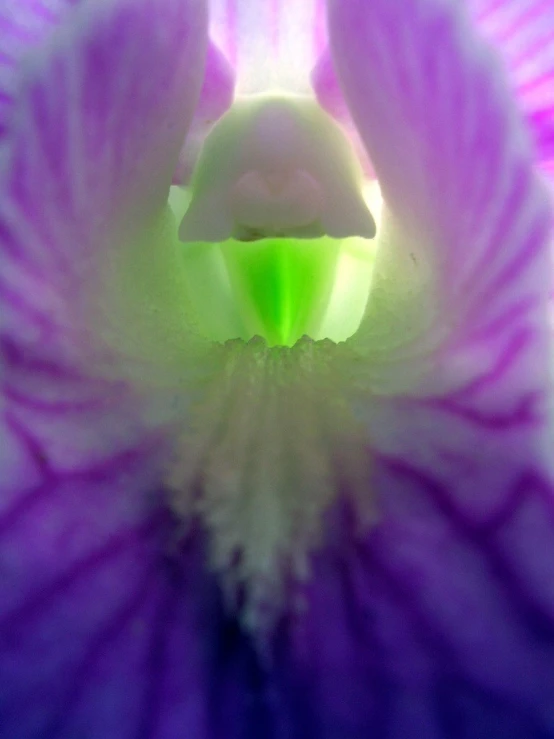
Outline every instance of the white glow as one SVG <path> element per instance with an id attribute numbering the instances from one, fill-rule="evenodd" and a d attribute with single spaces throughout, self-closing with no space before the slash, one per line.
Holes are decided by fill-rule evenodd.
<path id="1" fill-rule="evenodd" d="M 338 342 L 343 341 L 353 335 L 361 323 L 366 307 L 372 280 L 378 239 L 370 240 L 354 237 L 343 241 L 338 263 L 335 285 L 329 303 L 326 315 L 321 324 L 319 331 L 313 338 L 318 339 L 328 338 Z M 365 185 L 363 191 L 364 199 L 375 220 L 378 234 L 383 210 L 383 199 L 378 182 L 375 180 Z"/>
<path id="2" fill-rule="evenodd" d="M 320 0 L 265 0 L 259 3 L 248 0 L 210 0 L 211 25 L 210 30 L 212 38 L 224 52 L 237 72 L 237 91 L 241 94 L 261 93 L 277 87 L 286 92 L 306 93 L 311 90 L 310 75 L 317 55 L 319 22 L 321 14 L 317 9 L 321 4 Z"/>

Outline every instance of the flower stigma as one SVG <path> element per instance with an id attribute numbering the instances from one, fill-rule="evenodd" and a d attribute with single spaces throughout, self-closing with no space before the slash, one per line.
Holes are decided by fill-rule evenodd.
<path id="1" fill-rule="evenodd" d="M 354 332 L 360 323 L 369 291 L 374 254 L 375 221 L 364 196 L 362 170 L 339 126 L 311 98 L 298 96 L 257 95 L 239 99 L 208 135 L 191 182 L 190 194 L 174 191 L 170 201 L 178 217 L 182 217 L 179 235 L 184 247 L 188 292 L 200 329 L 212 340 L 263 338 L 269 346 L 293 346 L 303 335 L 315 340 L 343 341 Z"/>

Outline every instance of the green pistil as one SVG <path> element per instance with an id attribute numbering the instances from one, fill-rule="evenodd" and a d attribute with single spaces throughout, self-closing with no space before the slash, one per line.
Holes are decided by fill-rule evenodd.
<path id="1" fill-rule="evenodd" d="M 231 289 L 248 334 L 262 336 L 269 345 L 291 346 L 304 335 L 312 336 L 317 333 L 327 310 L 335 278 L 340 242 L 326 237 L 321 239 L 308 240 L 284 238 L 271 238 L 252 242 L 228 241 L 221 248 L 229 276 Z"/>

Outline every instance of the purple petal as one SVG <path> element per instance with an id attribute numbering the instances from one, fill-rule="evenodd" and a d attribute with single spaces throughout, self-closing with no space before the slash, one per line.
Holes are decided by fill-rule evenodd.
<path id="1" fill-rule="evenodd" d="M 22 61 L 29 52 L 43 41 L 60 22 L 64 14 L 80 0 L 4 0 L 0 12 L 0 126 L 0 133 L 3 133 L 9 113 L 12 109 Z"/>
<path id="2" fill-rule="evenodd" d="M 174 183 L 181 185 L 188 183 L 194 169 L 198 155 L 203 145 L 205 138 L 215 123 L 230 107 L 234 99 L 235 79 L 234 71 L 217 47 L 212 42 L 208 49 L 204 79 L 199 101 L 183 148 L 179 158 L 179 163 L 173 179 Z"/>
<path id="3" fill-rule="evenodd" d="M 314 578 L 309 586 L 306 616 L 290 630 L 288 648 L 281 653 L 282 689 L 307 735 L 327 738 L 354 737 L 447 739 L 479 737 L 545 739 L 552 731 L 554 617 L 543 590 L 551 592 L 551 567 L 543 564 L 538 591 L 536 572 L 533 586 L 529 586 L 523 561 L 553 561 L 554 529 L 551 490 L 529 477 L 514 491 L 504 515 L 477 526 L 448 506 L 448 491 L 407 464 L 378 463 L 375 482 L 389 502 L 386 520 L 366 542 L 360 543 L 349 515 L 334 520 L 334 545 L 316 559 Z M 514 534 L 522 517 L 532 529 L 521 537 Z M 521 551 L 521 542 L 530 535 L 526 553 Z M 516 544 L 517 554 L 508 550 Z"/>
<path id="4" fill-rule="evenodd" d="M 493 359 L 501 350 L 492 343 L 513 326 L 513 315 L 519 311 L 528 317 L 539 311 L 539 329 L 546 333 L 545 303 L 549 290 L 548 240 L 552 215 L 550 205 L 533 171 L 531 150 L 520 118 L 490 50 L 480 41 L 461 6 L 436 0 L 417 0 L 401 11 L 397 2 L 373 2 L 370 9 L 353 0 L 341 4 L 331 3 L 330 34 L 338 75 L 351 113 L 377 173 L 394 230 L 391 237 L 401 260 L 412 254 L 416 269 L 428 269 L 441 328 L 450 327 L 449 350 L 463 352 L 460 363 Z M 471 368 L 460 366 L 461 375 Z"/>
<path id="5" fill-rule="evenodd" d="M 119 457 L 101 466 L 62 479 L 44 470 L 40 483 L 24 491 L 17 503 L 0 513 L 0 567 L 2 591 L 0 606 L 0 704 L 2 708 L 1 739 L 68 738 L 99 739 L 176 736 L 178 724 L 187 726 L 196 738 L 205 736 L 205 666 L 201 661 L 203 617 L 196 604 L 205 590 L 197 561 L 186 551 L 184 567 L 172 566 L 168 544 L 171 533 L 167 516 L 158 511 L 156 503 L 138 495 L 143 488 L 152 485 L 152 470 L 148 471 L 146 448 Z"/>
<path id="6" fill-rule="evenodd" d="M 60 28 L 30 59 L 18 84 L 14 125 L 2 146 L 12 166 L 4 175 L 0 215 L 2 274 L 0 281 L 2 389 L 0 516 L 0 736 L 12 739 L 52 736 L 120 737 L 146 734 L 169 719 L 149 716 L 150 706 L 179 702 L 179 720 L 192 727 L 201 720 L 196 700 L 185 705 L 171 682 L 165 683 L 161 695 L 152 665 L 166 652 L 164 613 L 169 607 L 183 628 L 177 637 L 180 653 L 186 652 L 176 679 L 186 684 L 195 647 L 186 631 L 187 607 L 157 570 L 169 537 L 156 490 L 161 471 L 163 445 L 152 435 L 146 436 L 127 388 L 87 371 L 80 355 L 88 348 L 75 342 L 82 307 L 79 301 L 87 268 L 110 241 L 106 236 L 117 215 L 132 226 L 124 236 L 131 239 L 163 201 L 171 181 L 173 166 L 199 93 L 207 34 L 202 3 L 167 0 L 110 0 L 69 10 Z"/>
<path id="7" fill-rule="evenodd" d="M 549 0 L 471 0 L 470 6 L 475 22 L 495 47 L 505 63 L 520 104 L 525 113 L 532 132 L 537 151 L 537 160 L 547 173 L 551 171 L 554 153 L 554 11 Z M 352 121 L 338 81 L 330 54 L 327 50 L 320 58 L 314 70 L 312 79 L 315 91 L 323 107 L 346 126 L 355 140 Z"/>
<path id="8" fill-rule="evenodd" d="M 85 4 L 67 11 L 63 25 L 29 61 L 20 82 L 12 130 L 4 142 L 4 155 L 9 162 L 0 209 L 2 264 L 0 295 L 4 319 L 1 336 L 4 367 L 4 396 L 8 411 L 42 444 L 50 462 L 62 470 L 88 464 L 137 442 L 140 432 L 132 405 L 124 405 L 129 396 L 117 383 L 96 376 L 93 366 L 85 360 L 96 350 L 87 322 L 88 303 L 96 272 L 118 247 L 141 242 L 143 232 L 165 206 L 177 156 L 199 96 L 207 34 L 203 2 L 174 0 L 111 1 Z"/>
<path id="9" fill-rule="evenodd" d="M 44 463 L 44 450 L 20 423 L 9 423 L 12 485 L 3 493 L 0 527 L 0 736 L 4 739 L 128 739 L 174 739 L 184 733 L 196 739 L 258 739 L 265 736 L 301 739 L 546 739 L 552 735 L 554 621 L 551 564 L 554 559 L 553 492 L 540 476 L 534 434 L 542 428 L 542 376 L 531 373 L 534 364 L 541 365 L 544 347 L 523 301 L 492 326 L 472 358 L 482 359 L 477 374 L 460 361 L 461 389 L 443 398 L 373 399 L 372 438 L 376 452 L 373 488 L 382 501 L 383 522 L 362 542 L 346 510 L 330 517 L 328 549 L 315 557 L 313 577 L 306 589 L 307 608 L 284 622 L 266 656 L 257 655 L 233 618 L 225 615 L 213 580 L 205 573 L 202 541 L 193 539 L 188 547 L 173 546 L 171 522 L 157 510 L 160 493 L 148 500 L 142 491 L 154 488 L 156 451 L 145 447 L 61 476 Z M 396 7 L 399 27 L 403 16 L 425 49 L 433 46 L 409 10 L 424 4 L 374 0 L 358 4 L 371 19 Z M 391 45 L 388 69 L 402 64 L 403 45 Z M 395 196 L 400 185 L 384 166 L 389 194 Z M 475 324 L 467 320 L 461 333 L 468 344 Z M 11 363 L 23 359 L 12 339 Z M 33 331 L 32 311 L 23 327 Z M 346 12 L 356 4 L 342 0 Z"/>
<path id="10" fill-rule="evenodd" d="M 400 225 L 399 250 L 422 246 L 438 257 L 438 285 L 444 323 L 455 317 L 440 355 L 438 372 L 431 362 L 423 397 L 369 398 L 364 412 L 375 456 L 374 492 L 379 496 L 384 521 L 363 545 L 350 544 L 354 536 L 349 529 L 321 563 L 322 575 L 313 580 L 305 628 L 319 646 L 317 657 L 299 640 L 289 673 L 308 675 L 313 704 L 325 703 L 327 736 L 450 737 L 545 737 L 551 735 L 554 694 L 554 620 L 552 578 L 554 555 L 554 498 L 544 454 L 549 440 L 545 421 L 548 410 L 547 325 L 549 208 L 532 175 L 532 152 L 525 142 L 524 129 L 495 64 L 454 3 L 420 0 L 411 3 L 344 1 L 331 3 L 330 34 L 344 96 L 373 161 L 390 211 Z M 342 690 L 333 692 L 320 665 L 330 661 Z M 415 362 L 407 351 L 404 364 Z"/>
<path id="11" fill-rule="evenodd" d="M 547 164 L 554 159 L 554 8 L 548 0 L 472 0 L 471 7 L 474 16 L 486 35 L 497 47 L 503 57 L 516 89 L 519 101 L 529 120 L 537 147 L 539 162 Z"/>

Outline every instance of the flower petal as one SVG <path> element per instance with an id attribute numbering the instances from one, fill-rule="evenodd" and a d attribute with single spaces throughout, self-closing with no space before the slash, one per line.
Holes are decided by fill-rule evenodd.
<path id="1" fill-rule="evenodd" d="M 3 142 L 2 195 L 0 205 L 2 275 L 0 279 L 2 400 L 0 474 L 0 737 L 8 739 L 29 739 L 39 736 L 125 737 L 147 732 L 151 703 L 158 700 L 153 664 L 166 647 L 159 639 L 166 608 L 174 606 L 158 555 L 169 536 L 156 491 L 165 447 L 137 421 L 136 400 L 125 385 L 99 375 L 87 363 L 79 323 L 85 311 L 81 300 L 91 265 L 120 241 L 110 238 L 115 223 L 123 246 L 130 240 L 140 245 L 140 232 L 161 207 L 169 189 L 174 161 L 193 113 L 201 82 L 207 27 L 201 2 L 177 0 L 96 0 L 67 11 L 60 28 L 29 58 L 15 88 L 14 123 Z M 200 720 L 194 700 L 184 706 L 179 695 L 182 724 L 193 726 Z M 186 608 L 179 603 L 174 617 L 186 623 Z M 195 670 L 192 658 L 178 675 L 185 683 L 187 670 Z"/>
<path id="2" fill-rule="evenodd" d="M 181 562 L 173 563 L 167 547 L 173 524 L 154 501 L 138 494 L 144 488 L 155 489 L 151 449 L 144 447 L 70 476 L 59 477 L 39 463 L 39 479 L 23 491 L 16 504 L 0 508 L 0 577 L 3 585 L 0 603 L 0 704 L 2 708 L 1 739 L 34 739 L 39 736 L 54 739 L 122 739 L 177 736 L 177 726 L 186 726 L 197 739 L 210 735 L 206 731 L 207 642 L 202 639 L 212 586 L 202 571 L 200 558 L 187 549 Z"/>
<path id="3" fill-rule="evenodd" d="M 311 83 L 318 102 L 328 113 L 340 123 L 347 133 L 349 139 L 362 165 L 368 179 L 375 179 L 375 174 L 363 143 L 354 124 L 337 78 L 331 54 L 327 47 L 319 57 L 311 73 Z"/>
<path id="4" fill-rule="evenodd" d="M 545 449 L 552 441 L 546 422 L 548 409 L 547 324 L 549 208 L 534 180 L 531 150 L 525 142 L 524 129 L 494 64 L 456 3 L 428 0 L 410 2 L 338 0 L 330 5 L 330 34 L 343 91 L 375 166 L 393 224 L 380 247 L 391 255 L 388 278 L 377 284 L 376 301 L 384 301 L 356 348 L 371 362 L 384 364 L 383 379 L 398 387 L 394 373 L 413 373 L 421 352 L 428 358 L 415 385 L 401 384 L 397 397 L 387 397 L 376 382 L 357 407 L 369 430 L 374 461 L 373 489 L 380 503 L 382 523 L 363 543 L 350 546 L 356 534 L 347 528 L 328 564 L 336 574 L 336 585 L 318 607 L 324 585 L 314 577 L 305 625 L 326 665 L 331 660 L 345 692 L 333 707 L 324 680 L 309 651 L 296 647 L 293 673 L 309 677 L 312 699 L 328 706 L 328 736 L 450 736 L 541 737 L 552 731 L 554 617 L 551 563 L 554 559 L 553 490 Z M 436 290 L 440 319 L 425 312 L 417 330 L 407 317 L 410 294 L 409 251 L 421 270 L 427 265 L 426 288 Z M 367 700 L 352 709 L 345 697 L 365 683 Z M 411 306 L 421 317 L 426 290 L 420 290 Z M 323 614 L 340 613 L 344 629 Z"/>
<path id="5" fill-rule="evenodd" d="M 537 161 L 548 171 L 552 169 L 554 157 L 554 12 L 548 0 L 472 0 L 469 4 L 474 20 L 502 57 L 521 105 L 532 131 L 537 150 Z M 336 75 L 330 52 L 324 51 L 314 69 L 312 79 L 315 91 L 323 107 L 350 129 L 353 124 Z"/>
<path id="6" fill-rule="evenodd" d="M 49 32 L 58 24 L 70 7 L 80 0 L 4 0 L 0 9 L 0 124 L 2 133 L 13 103 L 22 61 L 26 54 L 43 41 Z"/>
<path id="7" fill-rule="evenodd" d="M 554 619 L 551 582 L 554 539 L 551 492 L 535 479 L 524 480 L 500 515 L 479 528 L 445 505 L 444 488 L 405 465 L 378 464 L 376 479 L 388 507 L 380 528 L 361 542 L 351 515 L 337 515 L 332 522 L 333 540 L 326 550 L 315 558 L 313 576 L 307 588 L 305 607 L 277 648 L 281 713 L 292 715 L 302 735 L 333 739 L 340 737 L 387 739 L 441 739 L 487 737 L 498 739 L 544 739 L 552 730 Z M 527 579 L 531 562 L 543 561 L 544 569 L 535 566 L 532 586 Z M 531 526 L 525 535 L 521 519 Z"/>
<path id="8" fill-rule="evenodd" d="M 377 362 L 394 354 L 405 369 L 416 355 L 428 358 L 441 347 L 439 362 L 446 361 L 441 378 L 426 365 L 423 371 L 435 393 L 469 380 L 472 374 L 484 372 L 510 340 L 516 319 L 538 322 L 538 330 L 546 333 L 545 309 L 549 286 L 549 257 L 547 247 L 552 216 L 549 204 L 533 170 L 531 149 L 526 140 L 525 130 L 494 57 L 477 35 L 462 5 L 441 0 L 415 0 L 406 7 L 397 1 L 374 0 L 369 7 L 357 0 L 330 3 L 330 35 L 338 76 L 351 113 L 377 173 L 386 205 L 373 293 L 355 343 Z M 545 383 L 545 350 L 537 371 Z"/>
<path id="9" fill-rule="evenodd" d="M 97 282 L 112 277 L 117 267 L 125 274 L 145 263 L 143 280 L 124 297 L 153 335 L 163 335 L 182 313 L 182 296 L 172 263 L 171 228 L 162 217 L 177 157 L 199 95 L 207 36 L 206 19 L 202 0 L 105 0 L 80 4 L 66 13 L 62 26 L 28 62 L 20 81 L 11 131 L 4 141 L 0 225 L 2 257 L 0 296 L 4 318 L 2 330 L 5 394 L 8 409 L 41 440 L 46 455 L 63 467 L 76 466 L 131 444 L 140 432 L 132 405 L 122 410 L 129 397 L 113 379 L 100 376 L 90 357 L 106 350 L 95 335 L 95 310 L 113 314 L 116 297 L 124 288 L 114 282 L 112 304 Z M 160 292 L 167 304 L 152 312 L 143 292 L 149 289 Z M 167 281 L 148 282 L 163 266 L 168 268 Z M 149 315 L 162 326 L 150 331 Z M 149 338 L 137 333 L 136 341 L 144 342 Z"/>
<path id="10" fill-rule="evenodd" d="M 309 88 L 309 74 L 325 42 L 324 0 L 271 0 L 267 2 L 251 2 L 247 0 L 210 0 L 210 35 L 237 71 L 238 91 L 242 93 L 262 92 L 276 87 L 294 92 L 307 92 Z"/>
<path id="11" fill-rule="evenodd" d="M 230 107 L 234 99 L 235 73 L 223 55 L 214 44 L 210 43 L 208 49 L 204 79 L 199 101 L 183 148 L 179 158 L 179 163 L 173 179 L 174 184 L 182 185 L 188 183 L 192 174 L 199 153 L 203 145 L 205 138 L 215 123 Z"/>
<path id="12" fill-rule="evenodd" d="M 495 0 L 472 0 L 470 4 L 473 15 L 485 34 L 495 45 L 503 57 L 516 89 L 518 97 L 532 128 L 538 151 L 538 162 L 547 164 L 554 159 L 554 8 L 549 0 L 509 0 L 502 2 Z"/>

